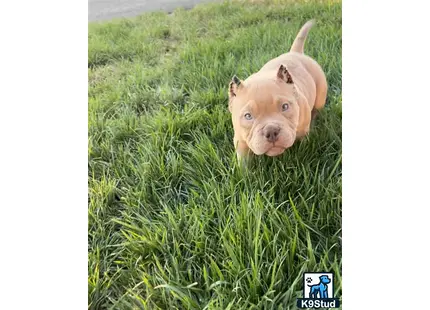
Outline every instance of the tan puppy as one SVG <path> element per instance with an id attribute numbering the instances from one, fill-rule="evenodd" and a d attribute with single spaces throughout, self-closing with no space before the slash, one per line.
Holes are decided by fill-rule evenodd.
<path id="1" fill-rule="evenodd" d="M 289 52 L 269 61 L 257 72 L 253 74 L 244 81 L 234 76 L 229 85 L 229 109 L 232 114 L 232 118 L 234 130 L 234 144 L 236 148 L 238 160 L 250 154 L 274 156 L 280 155 L 298 139 L 302 138 L 308 134 L 314 113 L 325 105 L 327 92 L 327 84 L 325 75 L 319 64 L 311 58 L 303 54 L 304 44 L 308 33 L 314 22 L 309 20 L 301 29 L 295 39 Z"/>

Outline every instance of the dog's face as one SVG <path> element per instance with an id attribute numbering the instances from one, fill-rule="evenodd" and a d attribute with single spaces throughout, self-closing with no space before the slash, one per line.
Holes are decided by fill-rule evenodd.
<path id="1" fill-rule="evenodd" d="M 320 280 L 322 283 L 327 284 L 331 282 L 329 277 L 326 275 L 322 275 L 324 276 L 320 276 Z"/>
<path id="2" fill-rule="evenodd" d="M 281 154 L 288 148 L 292 146 L 296 138 L 296 131 L 299 120 L 299 107 L 297 101 L 297 95 L 293 81 L 291 76 L 284 66 L 280 66 L 278 76 L 257 78 L 251 78 L 244 82 L 242 82 L 235 76 L 230 84 L 229 93 L 230 100 L 229 107 L 232 114 L 232 119 L 236 137 L 246 142 L 248 146 L 254 154 L 259 155 L 265 154 L 269 156 L 276 156 Z"/>

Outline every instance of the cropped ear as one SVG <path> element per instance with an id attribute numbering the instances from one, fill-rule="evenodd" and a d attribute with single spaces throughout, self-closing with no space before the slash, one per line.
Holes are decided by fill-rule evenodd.
<path id="1" fill-rule="evenodd" d="M 291 75 L 287 68 L 282 64 L 281 64 L 278 71 L 277 76 L 279 78 L 284 81 L 288 84 L 292 84 L 294 83 Z"/>
<path id="2" fill-rule="evenodd" d="M 242 83 L 242 82 L 235 74 L 229 84 L 229 98 L 235 97 L 239 88 Z"/>
<path id="3" fill-rule="evenodd" d="M 240 89 L 242 87 L 242 82 L 235 74 L 229 84 L 229 93 L 228 91 L 229 97 L 229 109 L 231 112 L 231 106 L 232 100 L 235 96 L 236 98 L 237 93 Z"/>

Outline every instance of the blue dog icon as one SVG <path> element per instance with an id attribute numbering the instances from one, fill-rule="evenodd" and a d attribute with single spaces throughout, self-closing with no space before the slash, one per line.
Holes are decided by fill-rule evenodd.
<path id="1" fill-rule="evenodd" d="M 318 294 L 320 299 L 321 298 L 328 298 L 328 288 L 327 284 L 331 282 L 331 281 L 327 275 L 323 275 L 319 277 L 320 281 L 318 284 L 312 285 L 307 284 L 310 288 L 309 298 L 318 298 Z"/>

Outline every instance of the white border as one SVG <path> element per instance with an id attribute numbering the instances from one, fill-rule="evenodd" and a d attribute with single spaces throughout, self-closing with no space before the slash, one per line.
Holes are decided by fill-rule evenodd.
<path id="1" fill-rule="evenodd" d="M 2 309 L 87 309 L 87 105 L 87 1 L 9 1 L 2 4 L 0 57 L 1 95 L 0 129 L 1 141 L 0 163 L 1 167 L 1 223 L 0 227 L 2 239 L 0 261 L 2 272 L 0 278 Z"/>
<path id="2" fill-rule="evenodd" d="M 87 305 L 87 2 L 31 1 L 9 2 L 2 6 L 0 62 L 1 88 L 1 111 L 0 132 L 2 146 L 0 156 L 2 191 L 0 232 L 2 236 L 2 252 L 0 256 L 2 304 L 6 309 L 84 309 Z M 427 194 L 429 183 L 429 100 L 430 78 L 427 3 L 423 1 L 362 1 L 344 0 L 343 7 L 343 305 L 343 309 L 416 309 L 424 307 L 428 277 L 428 212 L 430 204 Z"/>
<path id="3" fill-rule="evenodd" d="M 425 308 L 426 282 L 429 277 L 428 239 L 429 197 L 429 132 L 430 102 L 429 98 L 430 82 L 428 18 L 429 7 L 425 1 L 362 1 L 344 0 L 343 5 L 343 222 L 343 308 L 348 310 L 361 309 L 416 309 Z"/>

